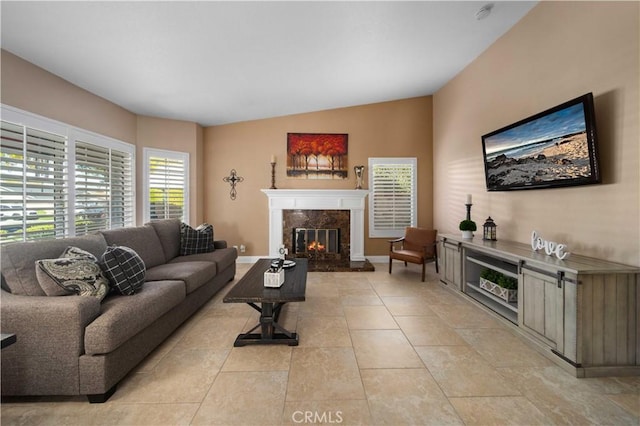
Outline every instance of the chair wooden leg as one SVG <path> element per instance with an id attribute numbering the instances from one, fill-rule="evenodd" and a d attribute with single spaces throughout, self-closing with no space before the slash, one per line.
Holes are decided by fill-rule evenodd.
<path id="1" fill-rule="evenodd" d="M 422 282 L 426 281 L 425 280 L 425 270 L 426 262 L 423 262 L 422 265 Z"/>
<path id="2" fill-rule="evenodd" d="M 389 274 L 393 273 L 392 272 L 392 260 L 390 257 L 389 262 Z"/>
<path id="3" fill-rule="evenodd" d="M 406 267 L 407 267 L 407 263 L 405 260 L 404 265 Z"/>

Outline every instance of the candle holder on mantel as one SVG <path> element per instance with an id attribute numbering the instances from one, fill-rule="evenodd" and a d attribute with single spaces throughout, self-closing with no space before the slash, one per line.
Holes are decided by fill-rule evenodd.
<path id="1" fill-rule="evenodd" d="M 469 203 L 471 204 L 465 204 L 467 213 L 466 218 L 466 220 L 471 220 L 471 208 L 473 204 Z"/>
<path id="2" fill-rule="evenodd" d="M 275 185 L 275 170 L 276 162 L 273 161 L 269 164 L 271 164 L 271 185 L 270 189 L 277 189 Z"/>

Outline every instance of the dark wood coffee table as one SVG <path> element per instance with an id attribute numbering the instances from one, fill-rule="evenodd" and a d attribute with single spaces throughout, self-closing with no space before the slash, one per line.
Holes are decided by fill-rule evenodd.
<path id="1" fill-rule="evenodd" d="M 251 344 L 286 344 L 290 346 L 297 346 L 299 342 L 297 333 L 289 331 L 280 325 L 278 321 L 282 307 L 287 303 L 305 301 L 305 295 L 308 264 L 307 259 L 295 259 L 296 264 L 293 268 L 285 269 L 285 280 L 282 286 L 278 288 L 264 287 L 263 273 L 269 269 L 272 259 L 259 259 L 226 295 L 223 300 L 224 303 L 246 303 L 260 313 L 260 322 L 248 332 L 238 335 L 234 343 L 235 348 Z M 257 328 L 261 328 L 261 333 L 253 333 Z"/>

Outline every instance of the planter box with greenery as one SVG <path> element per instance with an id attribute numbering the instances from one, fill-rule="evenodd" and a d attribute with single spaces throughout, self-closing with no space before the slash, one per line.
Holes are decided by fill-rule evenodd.
<path id="1" fill-rule="evenodd" d="M 479 284 L 482 289 L 498 297 L 508 303 L 518 301 L 517 292 L 517 281 L 515 278 L 509 277 L 501 273 L 488 268 L 486 268 L 481 271 Z"/>

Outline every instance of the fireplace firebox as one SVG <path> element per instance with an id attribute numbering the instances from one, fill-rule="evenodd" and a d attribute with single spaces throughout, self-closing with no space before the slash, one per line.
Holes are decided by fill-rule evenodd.
<path id="1" fill-rule="evenodd" d="M 293 229 L 293 253 L 296 255 L 325 254 L 340 253 L 340 228 L 334 228 L 321 229 L 313 228 L 303 228 L 299 227 Z"/>

